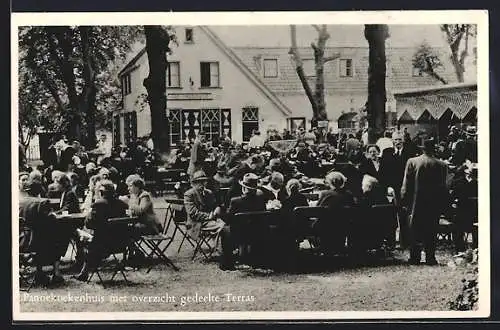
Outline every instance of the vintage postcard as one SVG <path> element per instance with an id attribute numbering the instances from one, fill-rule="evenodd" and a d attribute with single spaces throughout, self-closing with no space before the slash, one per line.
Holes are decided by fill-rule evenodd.
<path id="1" fill-rule="evenodd" d="M 475 10 L 449 11 L 133 13 L 13 13 L 11 26 L 12 78 L 12 193 L 13 319 L 73 321 L 112 320 L 307 320 L 477 318 L 490 316 L 490 281 L 488 11 Z"/>

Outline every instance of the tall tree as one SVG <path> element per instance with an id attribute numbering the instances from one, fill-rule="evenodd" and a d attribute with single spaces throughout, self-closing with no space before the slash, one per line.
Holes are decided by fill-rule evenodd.
<path id="1" fill-rule="evenodd" d="M 439 81 L 444 84 L 447 84 L 448 82 L 445 78 L 440 75 L 439 70 L 444 67 L 441 61 L 439 53 L 433 49 L 425 40 L 419 46 L 413 56 L 412 61 L 413 66 L 418 69 L 422 72 Z"/>
<path id="2" fill-rule="evenodd" d="M 317 42 L 310 45 L 312 46 L 315 66 L 315 76 L 314 93 L 306 76 L 303 65 L 303 61 L 297 45 L 296 28 L 295 24 L 290 26 L 291 42 L 291 47 L 289 53 L 294 61 L 297 74 L 312 107 L 313 116 L 312 117 L 312 126 L 316 126 L 318 121 L 328 120 L 326 108 L 325 95 L 324 65 L 328 62 L 332 61 L 340 57 L 340 53 L 336 53 L 329 56 L 325 56 L 326 43 L 330 37 L 326 25 L 313 25 L 318 34 Z"/>
<path id="3" fill-rule="evenodd" d="M 25 84 L 32 84 L 30 90 L 37 91 L 45 91 L 40 96 L 45 100 L 44 104 L 51 104 L 50 108 L 46 106 L 33 112 L 42 115 L 43 111 L 49 109 L 59 115 L 48 117 L 43 126 L 54 128 L 63 133 L 67 134 L 70 139 L 77 139 L 88 147 L 95 147 L 95 126 L 98 119 L 103 117 L 96 113 L 108 101 L 103 98 L 103 94 L 98 87 L 104 85 L 113 83 L 113 79 L 105 74 L 111 63 L 124 58 L 133 41 L 140 36 L 138 27 L 84 26 L 47 26 L 45 27 L 24 27 L 19 30 L 19 44 L 20 54 L 19 79 Z"/>
<path id="4" fill-rule="evenodd" d="M 149 75 L 144 79 L 143 84 L 147 91 L 147 98 L 149 105 L 151 116 L 151 133 L 155 150 L 162 152 L 169 150 L 169 138 L 167 129 L 168 125 L 168 119 L 166 115 L 166 83 L 167 55 L 170 51 L 170 42 L 175 40 L 175 35 L 170 27 L 154 26 L 144 26 L 146 41 L 146 50 L 148 58 L 149 68 Z"/>
<path id="5" fill-rule="evenodd" d="M 364 35 L 369 45 L 368 91 L 367 111 L 368 129 L 368 137 L 369 143 L 375 143 L 378 138 L 384 134 L 386 123 L 385 109 L 386 97 L 386 88 L 385 84 L 386 72 L 385 40 L 389 37 L 389 30 L 387 25 L 365 25 Z"/>
<path id="6" fill-rule="evenodd" d="M 469 24 L 444 24 L 439 27 L 444 33 L 451 52 L 450 58 L 453 65 L 458 82 L 464 82 L 465 65 L 465 61 L 469 53 L 469 38 L 477 36 L 477 26 Z"/>

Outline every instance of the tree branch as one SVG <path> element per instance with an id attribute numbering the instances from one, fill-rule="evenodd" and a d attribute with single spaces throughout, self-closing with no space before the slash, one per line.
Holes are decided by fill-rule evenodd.
<path id="1" fill-rule="evenodd" d="M 324 58 L 323 62 L 326 63 L 337 59 L 341 57 L 340 53 L 335 53 L 334 55 Z"/>

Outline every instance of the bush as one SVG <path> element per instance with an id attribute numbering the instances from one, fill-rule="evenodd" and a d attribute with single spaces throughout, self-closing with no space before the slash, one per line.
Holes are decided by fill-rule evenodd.
<path id="1" fill-rule="evenodd" d="M 467 271 L 465 276 L 462 280 L 462 289 L 460 294 L 452 301 L 448 301 L 448 306 L 451 310 L 462 311 L 473 310 L 477 307 L 478 297 L 478 249 L 469 250 L 465 253 L 459 256 L 459 258 L 463 258 L 466 263 Z"/>

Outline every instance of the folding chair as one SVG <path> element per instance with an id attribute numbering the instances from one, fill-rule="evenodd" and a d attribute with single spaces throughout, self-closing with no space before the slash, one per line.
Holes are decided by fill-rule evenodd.
<path id="1" fill-rule="evenodd" d="M 209 227 L 205 225 L 201 227 L 199 236 L 196 242 L 196 245 L 192 256 L 192 260 L 194 260 L 198 254 L 198 253 L 202 253 L 205 261 L 210 261 L 217 250 L 220 242 L 220 233 L 224 227 Z M 208 248 L 208 253 L 202 250 L 204 246 Z M 212 241 L 215 243 L 211 244 L 211 242 Z"/>
<path id="2" fill-rule="evenodd" d="M 87 282 L 90 282 L 95 273 L 99 279 L 99 283 L 105 286 L 100 272 L 106 269 L 104 264 L 110 256 L 114 259 L 111 260 L 117 263 L 114 265 L 110 265 L 109 269 L 113 271 L 110 281 L 113 281 L 116 275 L 120 273 L 127 284 L 130 284 L 124 272 L 125 268 L 125 259 L 130 246 L 134 243 L 134 235 L 133 226 L 137 221 L 137 217 L 125 217 L 121 218 L 112 218 L 107 220 L 104 232 L 95 231 L 93 240 L 98 239 L 100 246 L 106 257 L 102 258 L 97 266 L 90 270 Z M 122 260 L 118 259 L 117 254 L 123 254 Z"/>
<path id="3" fill-rule="evenodd" d="M 176 271 L 180 270 L 171 260 L 166 254 L 167 249 L 171 244 L 173 240 L 173 237 L 167 235 L 168 230 L 167 221 L 167 215 L 163 224 L 163 230 L 161 233 L 154 235 L 142 235 L 136 243 L 136 247 L 146 256 L 146 261 L 150 263 L 146 273 L 149 273 L 155 265 L 155 257 L 161 262 L 165 262 L 168 266 L 172 267 Z M 165 242 L 165 246 L 161 249 L 160 245 Z M 150 250 L 149 252 L 144 248 L 143 244 Z"/>
<path id="4" fill-rule="evenodd" d="M 35 278 L 36 268 L 33 262 L 37 252 L 31 251 L 31 244 L 33 232 L 31 228 L 27 224 L 24 218 L 20 216 L 19 221 L 19 276 L 20 290 L 23 291 L 28 292 L 35 283 Z"/>
<path id="5" fill-rule="evenodd" d="M 168 232 L 169 228 L 173 223 L 174 230 L 171 236 L 172 238 L 170 244 L 173 242 L 178 232 L 182 237 L 181 242 L 178 247 L 177 253 L 179 253 L 185 241 L 186 241 L 194 248 L 196 247 L 196 243 L 189 235 L 187 229 L 187 214 L 184 205 L 184 201 L 181 199 L 164 199 L 168 204 L 165 217 L 165 222 L 167 223 L 165 227 L 165 231 Z"/>

